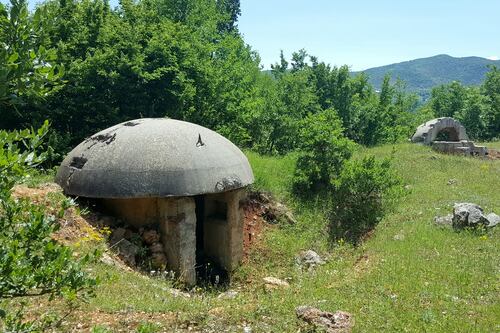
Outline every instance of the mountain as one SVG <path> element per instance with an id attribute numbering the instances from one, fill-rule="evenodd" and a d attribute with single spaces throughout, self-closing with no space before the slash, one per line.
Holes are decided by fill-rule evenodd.
<path id="1" fill-rule="evenodd" d="M 374 85 L 376 89 L 380 89 L 385 74 L 389 73 L 394 81 L 398 78 L 406 82 L 408 91 L 416 92 L 424 98 L 428 97 L 432 88 L 437 85 L 448 83 L 452 81 L 459 81 L 465 85 L 477 85 L 481 84 L 485 77 L 485 73 L 489 70 L 487 66 L 491 64 L 500 67 L 500 60 L 491 60 L 479 57 L 466 57 L 458 58 L 447 55 L 437 55 L 432 57 L 417 59 L 384 66 L 371 68 L 360 72 L 353 72 L 356 74 L 363 72 L 368 73 L 370 83 Z"/>

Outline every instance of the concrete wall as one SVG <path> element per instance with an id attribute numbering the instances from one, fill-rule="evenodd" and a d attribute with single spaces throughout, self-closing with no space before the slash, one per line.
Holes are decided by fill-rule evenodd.
<path id="1" fill-rule="evenodd" d="M 167 263 L 168 267 L 176 272 L 181 280 L 187 284 L 192 285 L 196 284 L 196 273 L 195 269 L 196 263 L 196 226 L 195 203 L 193 197 L 184 197 L 180 198 L 158 198 L 159 218 L 160 228 L 162 236 L 162 241 L 167 258 Z"/>
<path id="2" fill-rule="evenodd" d="M 441 131 L 447 131 L 453 134 L 451 139 L 458 141 L 464 140 L 468 140 L 465 128 L 456 120 L 452 118 L 446 117 L 441 118 L 437 118 L 429 121 L 419 126 L 416 131 L 411 140 L 413 142 L 417 143 L 421 143 L 429 145 L 434 141 Z"/>
<path id="3" fill-rule="evenodd" d="M 196 223 L 203 223 L 203 250 L 205 254 L 229 272 L 235 269 L 240 263 L 243 258 L 243 220 L 244 216 L 242 202 L 246 196 L 245 188 L 217 194 L 209 194 L 205 196 L 203 221 L 196 221 L 195 202 L 194 197 L 156 198 L 126 199 L 103 199 L 103 204 L 110 213 L 121 218 L 126 222 L 138 228 L 150 224 L 159 224 L 168 267 L 176 272 L 181 280 L 190 285 L 196 284 Z"/>
<path id="4" fill-rule="evenodd" d="M 458 154 L 470 156 L 485 156 L 488 152 L 487 148 L 483 146 L 476 146 L 473 141 L 464 140 L 459 142 L 449 141 L 436 141 L 432 142 L 432 148 L 437 151 L 447 153 L 454 154 Z"/>
<path id="5" fill-rule="evenodd" d="M 106 211 L 112 215 L 121 218 L 129 224 L 139 228 L 139 227 L 159 222 L 158 221 L 158 207 L 157 198 L 135 198 L 131 199 L 103 199 L 102 203 Z"/>
<path id="6" fill-rule="evenodd" d="M 209 195 L 205 196 L 204 246 L 204 251 L 206 255 L 230 272 L 238 266 L 243 258 L 243 215 L 242 202 L 245 196 L 244 188 L 219 194 Z"/>

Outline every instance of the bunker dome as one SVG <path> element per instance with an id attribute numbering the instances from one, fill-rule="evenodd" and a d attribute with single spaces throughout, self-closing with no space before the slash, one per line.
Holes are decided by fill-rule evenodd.
<path id="1" fill-rule="evenodd" d="M 254 182 L 253 173 L 246 157 L 235 145 L 219 134 L 196 124 L 164 118 L 147 118 L 125 122 L 99 132 L 85 140 L 70 152 L 63 161 L 56 176 L 56 181 L 68 195 L 98 199 L 106 210 L 133 226 L 158 225 L 169 268 L 175 271 L 182 280 L 189 284 L 195 284 L 197 258 L 208 257 L 229 272 L 239 264 L 243 255 L 243 202 L 246 196 L 244 187 Z"/>
<path id="2" fill-rule="evenodd" d="M 461 124 L 461 123 L 454 119 L 449 117 L 443 117 L 430 120 L 419 126 L 414 134 L 412 138 L 412 142 L 421 143 L 430 145 L 435 141 L 451 141 L 455 142 L 464 140 L 468 140 L 465 128 Z"/>
<path id="3" fill-rule="evenodd" d="M 477 156 L 484 156 L 488 154 L 487 148 L 483 146 L 476 146 L 473 142 L 468 139 L 468 136 L 464 127 L 459 121 L 449 117 L 442 117 L 427 121 L 419 126 L 411 139 L 412 142 L 430 145 L 433 149 L 441 152 Z"/>

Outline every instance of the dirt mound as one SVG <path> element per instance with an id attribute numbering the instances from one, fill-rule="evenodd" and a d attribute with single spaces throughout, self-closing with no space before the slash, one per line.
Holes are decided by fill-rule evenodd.
<path id="1" fill-rule="evenodd" d="M 490 159 L 495 160 L 500 160 L 500 150 L 492 149 L 488 149 L 488 153 L 487 157 Z"/>
<path id="2" fill-rule="evenodd" d="M 91 212 L 83 217 L 75 203 L 72 199 L 66 199 L 67 208 L 62 216 L 59 215 L 62 208 L 62 190 L 56 183 L 46 183 L 34 188 L 23 185 L 19 185 L 14 187 L 12 195 L 16 198 L 24 198 L 29 199 L 32 203 L 45 206 L 47 213 L 54 216 L 58 216 L 57 220 L 61 228 L 53 235 L 54 239 L 66 244 L 74 244 L 82 241 L 91 240 L 99 240 L 103 237 L 99 230 L 95 227 L 98 217 Z M 56 198 L 59 193 L 60 197 Z"/>
<path id="3" fill-rule="evenodd" d="M 269 193 L 253 191 L 255 192 L 249 192 L 247 200 L 244 206 L 244 229 L 243 233 L 244 245 L 244 252 L 245 258 L 247 257 L 251 247 L 259 241 L 263 232 L 268 227 L 282 222 L 291 224 L 295 224 L 296 220 L 290 210 L 283 204 L 274 198 Z"/>

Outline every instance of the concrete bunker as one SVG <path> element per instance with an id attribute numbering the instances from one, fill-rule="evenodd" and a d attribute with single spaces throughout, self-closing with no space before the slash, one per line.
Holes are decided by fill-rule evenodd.
<path id="1" fill-rule="evenodd" d="M 173 270 L 181 280 L 191 286 L 197 282 L 196 267 L 200 261 L 208 258 L 230 273 L 241 262 L 243 255 L 243 203 L 246 197 L 245 187 L 253 182 L 253 174 L 245 155 L 232 143 L 220 135 L 206 128 L 191 123 L 169 119 L 139 119 L 113 126 L 94 135 L 84 141 L 69 153 L 62 163 L 55 180 L 68 195 L 97 199 L 110 212 L 136 228 L 153 224 L 158 226 L 169 269 Z"/>
<path id="2" fill-rule="evenodd" d="M 441 152 L 477 156 L 484 156 L 488 154 L 487 148 L 482 146 L 477 146 L 468 138 L 465 127 L 458 121 L 449 117 L 443 117 L 431 120 L 419 126 L 411 139 L 412 142 L 430 145 L 433 149 Z"/>

